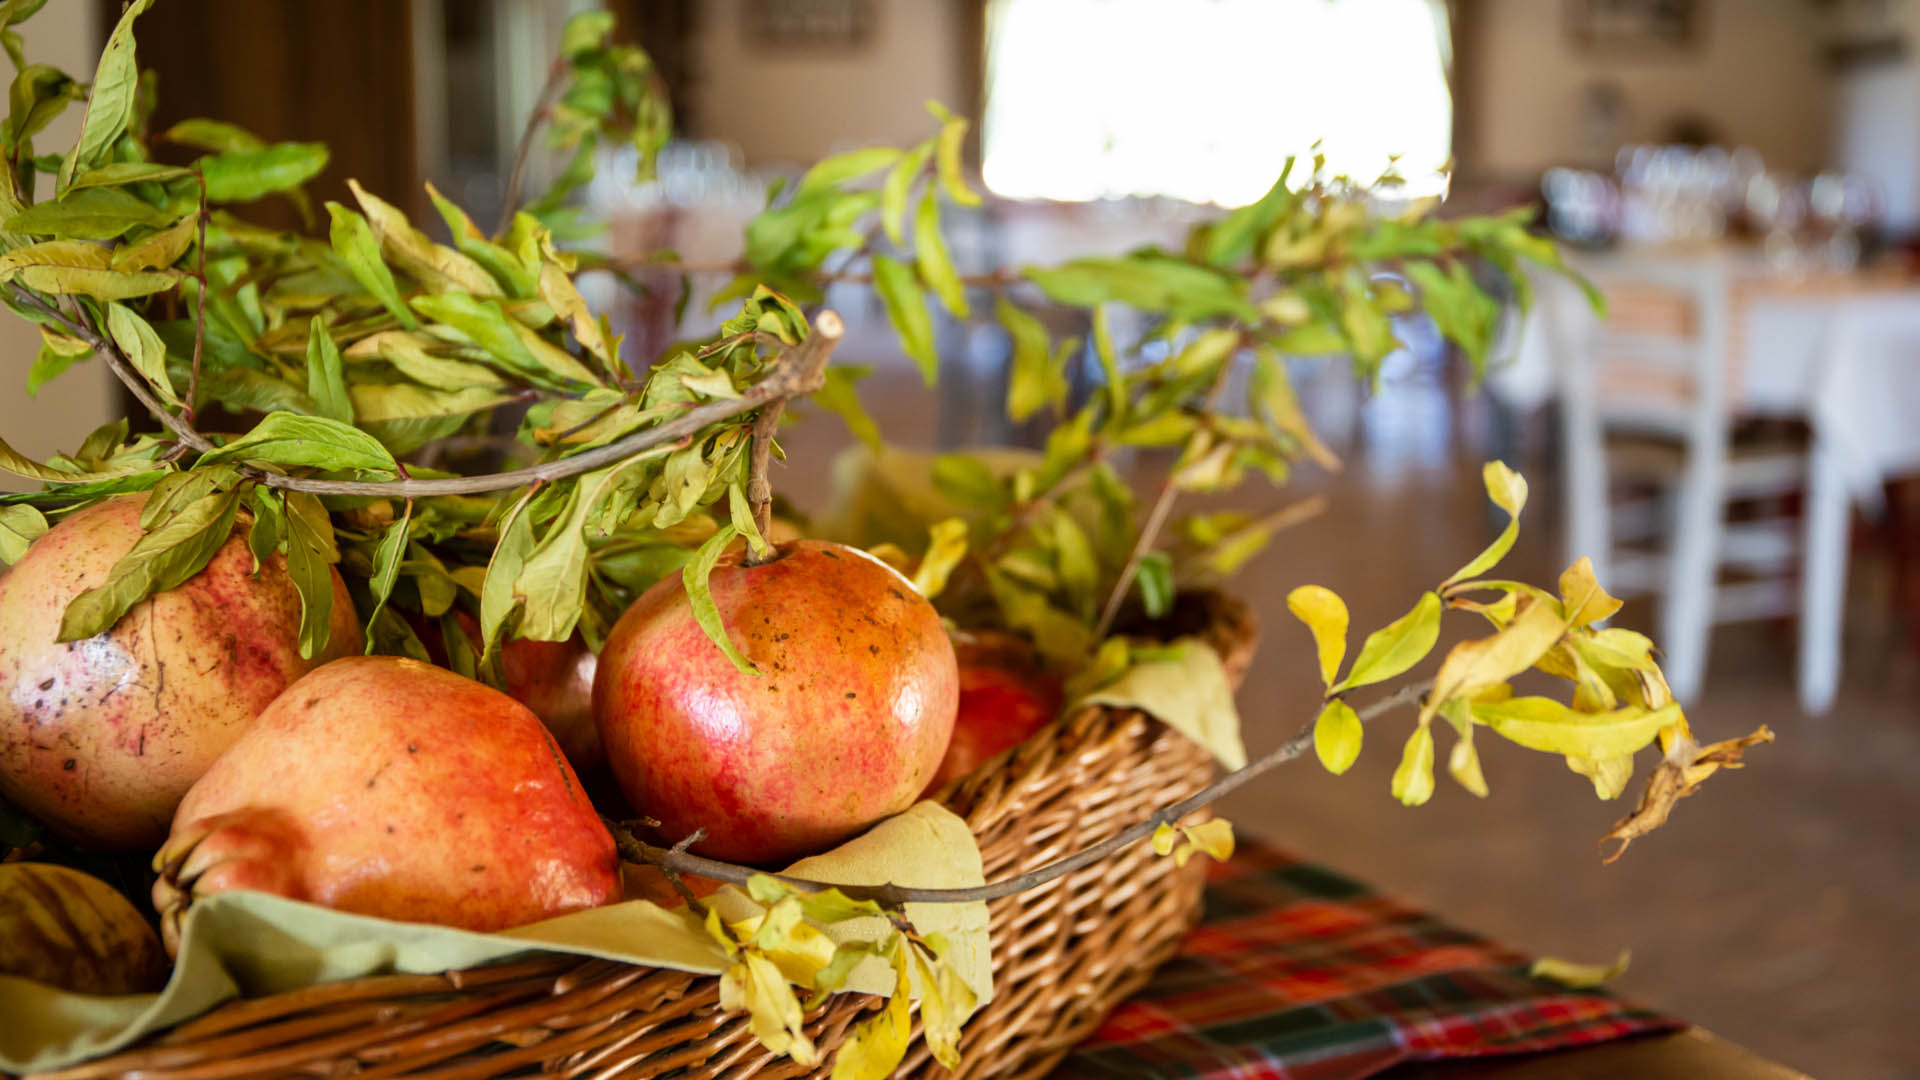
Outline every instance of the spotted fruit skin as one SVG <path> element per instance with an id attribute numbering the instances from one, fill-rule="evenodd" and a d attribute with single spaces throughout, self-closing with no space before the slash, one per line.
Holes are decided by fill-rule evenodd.
<path id="1" fill-rule="evenodd" d="M 350 597 L 336 572 L 328 648 L 311 661 L 298 654 L 300 599 L 281 556 L 274 555 L 255 574 L 253 560 L 239 531 L 223 545 L 201 574 L 135 605 L 111 629 L 90 639 L 63 644 L 54 640 L 69 600 L 106 580 L 111 567 L 142 535 L 138 520 L 146 495 L 114 498 L 65 518 L 39 540 L 0 582 L 0 794 L 76 845 L 107 850 L 150 850 L 161 842 L 181 796 L 262 710 L 292 682 L 328 660 L 361 651 L 361 633 Z"/>
<path id="2" fill-rule="evenodd" d="M 711 576 L 711 592 L 732 641 L 759 669 L 758 675 L 739 672 L 694 620 L 689 599 L 677 576 L 654 585 L 621 616 L 603 648 L 594 687 L 594 712 L 610 767 L 634 809 L 660 821 L 663 836 L 676 841 L 705 828 L 695 852 L 750 863 L 776 863 L 823 849 L 911 805 L 935 772 L 951 735 L 958 691 L 954 651 L 935 609 L 897 572 L 857 549 L 801 539 L 778 545 L 779 558 L 756 567 L 742 566 L 738 555 L 724 557 Z"/>
<path id="3" fill-rule="evenodd" d="M 529 710 L 503 693 L 433 665 L 396 657 L 353 657 L 324 666 L 289 687 L 213 765 L 182 801 L 166 845 L 156 859 L 154 901 L 173 950 L 180 918 L 192 898 L 234 888 L 265 891 L 349 912 L 484 931 L 504 929 L 611 902 L 621 894 L 614 842 L 546 728 Z"/>
<path id="4" fill-rule="evenodd" d="M 0 864 L 0 974 L 19 976 L 82 994 L 119 995 L 157 991 L 166 981 L 169 967 L 158 936 L 132 903 L 106 883 L 77 870 L 50 864 L 22 862 Z"/>

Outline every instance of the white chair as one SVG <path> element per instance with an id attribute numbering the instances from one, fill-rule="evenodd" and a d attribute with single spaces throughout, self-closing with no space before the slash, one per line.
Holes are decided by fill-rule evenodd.
<path id="1" fill-rule="evenodd" d="M 1661 594 L 1660 635 L 1667 675 L 1678 699 L 1694 701 L 1704 680 L 1711 628 L 1717 622 L 1773 617 L 1795 611 L 1797 598 L 1790 579 L 1798 543 L 1791 521 L 1726 519 L 1732 503 L 1790 495 L 1804 484 L 1805 451 L 1774 446 L 1734 447 L 1731 417 L 1730 358 L 1736 354 L 1733 280 L 1725 263 L 1704 258 L 1609 259 L 1588 274 L 1610 302 L 1604 320 L 1571 306 L 1585 302 L 1570 290 L 1553 290 L 1544 304 L 1557 364 L 1563 425 L 1568 538 L 1571 554 L 1592 556 L 1601 581 L 1618 595 Z M 1612 503 L 1614 480 L 1632 477 L 1658 494 L 1622 506 Z M 1666 541 L 1652 552 L 1623 546 L 1634 540 Z M 1739 570 L 1741 579 L 1722 583 L 1722 569 Z"/>

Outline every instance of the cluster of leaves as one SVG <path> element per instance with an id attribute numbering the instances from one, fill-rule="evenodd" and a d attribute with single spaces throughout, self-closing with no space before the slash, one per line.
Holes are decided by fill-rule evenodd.
<path id="1" fill-rule="evenodd" d="M 803 1066 L 818 1065 L 821 1055 L 804 1030 L 805 1018 L 843 986 L 855 967 L 875 957 L 885 961 L 893 973 L 893 988 L 886 1005 L 854 1031 L 836 1054 L 832 1080 L 879 1080 L 892 1074 L 910 1046 L 915 998 L 924 1040 L 935 1059 L 951 1070 L 959 1064 L 958 1039 L 962 1025 L 977 1007 L 976 996 L 951 963 L 951 944 L 938 934 L 922 935 L 873 900 L 852 900 L 837 890 L 803 892 L 763 874 L 749 879 L 747 892 L 765 912 L 737 923 L 726 923 L 715 908 L 706 908 L 704 925 L 733 962 L 720 979 L 721 1007 L 748 1012 L 755 1037 L 774 1053 L 787 1055 Z M 836 941 L 820 929 L 866 919 L 887 927 L 878 937 Z M 795 987 L 811 991 L 803 1002 Z"/>
<path id="2" fill-rule="evenodd" d="M 1481 726 L 1523 747 L 1563 756 L 1570 770 L 1590 778 L 1600 799 L 1620 796 L 1633 774 L 1633 755 L 1657 740 L 1670 756 L 1679 747 L 1690 782 L 1647 802 L 1610 835 L 1624 843 L 1719 767 L 1737 763 L 1739 747 L 1771 738 L 1763 728 L 1738 746 L 1718 744 L 1704 761 L 1645 636 L 1624 628 L 1599 626 L 1622 606 L 1596 582 L 1590 559 L 1580 558 L 1560 576 L 1557 594 L 1519 581 L 1484 578 L 1513 547 L 1527 494 L 1525 481 L 1501 463 L 1492 461 L 1482 471 L 1490 499 L 1510 516 L 1506 527 L 1486 549 L 1433 590 L 1422 594 L 1409 613 L 1368 636 L 1344 677 L 1338 676 L 1347 648 L 1348 611 L 1340 596 L 1320 585 L 1301 586 L 1289 595 L 1288 606 L 1313 635 L 1326 699 L 1313 730 L 1314 749 L 1325 768 L 1337 775 L 1351 766 L 1362 748 L 1362 722 L 1346 698 L 1350 691 L 1398 677 L 1424 660 L 1438 641 L 1442 613 L 1448 608 L 1478 613 L 1496 629 L 1491 636 L 1458 643 L 1442 659 L 1392 779 L 1392 794 L 1406 805 L 1424 804 L 1433 794 L 1435 751 L 1432 721 L 1443 718 L 1456 732 L 1447 770 L 1462 787 L 1480 797 L 1489 792 L 1472 737 Z M 1571 684 L 1570 700 L 1515 693 L 1510 681 L 1531 668 Z"/>

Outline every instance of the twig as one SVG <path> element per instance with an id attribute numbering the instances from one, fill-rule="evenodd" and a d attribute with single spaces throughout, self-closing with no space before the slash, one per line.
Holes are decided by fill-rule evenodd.
<path id="1" fill-rule="evenodd" d="M 198 283 L 196 320 L 190 379 L 183 411 L 186 422 L 191 423 L 197 417 L 197 400 L 201 374 L 208 284 L 205 269 L 206 228 L 209 217 L 204 170 L 197 166 L 194 171 L 199 187 L 199 204 L 197 214 L 197 263 L 195 276 Z"/>
<path id="2" fill-rule="evenodd" d="M 917 888 L 892 884 L 866 885 L 826 882 L 770 872 L 769 876 L 802 890 L 836 889 L 853 899 L 871 899 L 885 905 L 990 901 L 1023 892 L 1072 873 L 1149 836 L 1162 824 L 1171 824 L 1285 762 L 1300 756 L 1313 747 L 1313 726 L 1310 722 L 1301 732 L 1261 758 L 1224 777 L 1193 796 L 1157 810 L 1143 820 L 1101 842 L 1024 873 L 975 887 L 944 889 Z M 670 871 L 697 875 L 741 886 L 765 871 L 647 844 L 621 829 L 613 833 L 622 858 Z M 1417 703 L 1433 685 L 1430 679 L 1408 685 L 1359 711 L 1362 721 L 1371 720 L 1389 711 Z"/>
<path id="3" fill-rule="evenodd" d="M 1168 476 L 1161 487 L 1113 588 L 1110 592 L 1094 632 L 1094 641 L 1102 640 L 1106 637 L 1125 601 L 1141 563 L 1156 541 L 1178 495 L 1175 479 L 1177 472 Z"/>
<path id="4" fill-rule="evenodd" d="M 768 402 L 756 418 L 752 427 L 748 477 L 746 493 L 757 531 L 764 538 L 770 534 L 771 522 L 772 486 L 768 475 L 772 444 L 788 399 L 783 396 Z M 815 317 L 812 331 L 792 355 L 791 361 L 802 381 L 820 381 L 832 352 L 844 334 L 844 322 L 836 312 L 827 309 Z M 751 567 L 765 561 L 757 551 L 750 548 L 742 562 Z"/>
<path id="5" fill-rule="evenodd" d="M 634 256 L 598 260 L 589 269 L 628 273 L 650 269 L 663 270 L 690 275 L 727 275 L 750 272 L 755 269 L 744 260 L 725 260 L 711 261 L 664 259 L 646 256 Z M 1016 267 L 1003 267 L 989 272 L 958 275 L 962 285 L 997 290 L 1025 279 L 1023 273 Z M 843 266 L 853 263 L 866 251 L 858 247 L 840 268 L 816 270 L 811 276 L 813 280 L 825 283 L 871 284 L 875 277 L 869 272 L 847 270 Z"/>
<path id="6" fill-rule="evenodd" d="M 825 382 L 819 366 L 810 369 L 795 360 L 805 351 L 806 341 L 781 355 L 773 372 L 735 398 L 711 402 L 691 408 L 674 419 L 606 445 L 573 456 L 502 473 L 448 478 L 351 481 L 292 476 L 249 470 L 249 474 L 264 486 L 314 494 L 409 498 L 485 493 L 567 478 L 607 465 L 656 447 L 683 442 L 711 424 L 746 413 L 769 402 L 814 392 Z M 16 301 L 45 315 L 105 357 L 111 369 L 130 392 L 184 444 L 203 453 L 216 447 L 183 419 L 167 410 L 128 364 L 115 346 L 93 329 L 48 306 L 37 295 L 15 284 L 8 285 Z M 841 317 L 830 311 L 821 313 L 815 323 L 843 328 Z"/>
<path id="7" fill-rule="evenodd" d="M 555 99 L 564 87 L 570 67 L 565 60 L 556 60 L 522 132 L 511 169 L 498 223 L 494 234 L 498 236 L 505 233 L 511 225 L 518 209 L 526 170 L 538 129 L 547 118 Z"/>

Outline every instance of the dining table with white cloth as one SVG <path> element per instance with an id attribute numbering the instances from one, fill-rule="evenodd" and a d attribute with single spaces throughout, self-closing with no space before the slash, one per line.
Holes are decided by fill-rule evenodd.
<path id="1" fill-rule="evenodd" d="M 1838 687 L 1851 511 L 1856 504 L 1873 514 L 1880 509 L 1885 480 L 1920 470 L 1920 281 L 1868 273 L 1789 275 L 1775 272 L 1758 255 L 1734 251 L 1689 252 L 1574 255 L 1568 260 L 1576 271 L 1647 258 L 1728 260 L 1734 295 L 1728 360 L 1728 407 L 1733 417 L 1788 417 L 1806 420 L 1812 433 L 1806 492 L 1800 600 L 1799 690 L 1804 709 L 1817 715 L 1831 706 Z M 1488 390 L 1508 407 L 1524 412 L 1554 400 L 1560 382 L 1552 324 L 1573 328 L 1600 317 L 1573 281 L 1543 275 L 1535 280 L 1535 306 L 1519 322 L 1506 355 L 1496 361 L 1488 377 Z"/>

